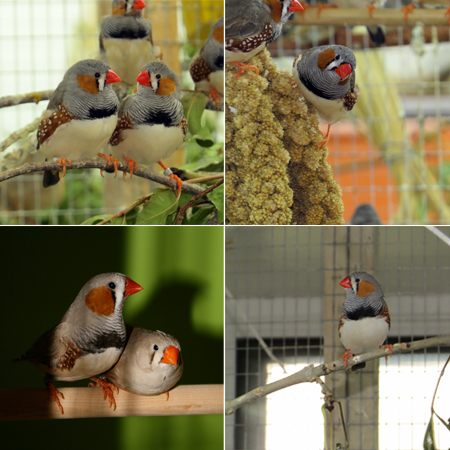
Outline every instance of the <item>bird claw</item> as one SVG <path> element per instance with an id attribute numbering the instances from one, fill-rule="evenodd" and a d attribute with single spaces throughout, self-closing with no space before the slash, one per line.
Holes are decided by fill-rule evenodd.
<path id="1" fill-rule="evenodd" d="M 49 394 L 49 398 L 51 401 L 55 401 L 62 415 L 63 413 L 64 415 L 64 410 L 59 400 L 59 396 L 60 397 L 64 400 L 64 396 L 62 392 L 58 391 L 52 382 L 48 382 Z"/>
<path id="2" fill-rule="evenodd" d="M 381 348 L 386 349 L 386 347 L 389 351 L 389 355 L 390 354 L 389 356 L 393 356 L 392 355 L 392 351 L 393 345 L 389 344 L 390 345 L 386 345 L 380 346 L 380 350 Z M 388 355 L 386 355 L 385 358 L 386 362 L 388 361 Z"/>
<path id="3" fill-rule="evenodd" d="M 66 163 L 67 163 L 71 166 L 73 165 L 69 159 L 59 158 L 58 157 L 57 161 L 60 167 L 59 177 L 60 181 L 62 181 L 62 177 L 66 175 Z"/>
<path id="4" fill-rule="evenodd" d="M 110 408 L 112 405 L 115 412 L 116 408 L 116 404 L 113 391 L 117 394 L 119 394 L 119 390 L 114 384 L 110 383 L 106 380 L 103 380 L 99 378 L 95 377 L 93 377 L 89 378 L 97 384 L 89 383 L 89 387 L 97 387 L 102 388 L 104 395 L 104 400 L 108 399 Z"/>
<path id="5" fill-rule="evenodd" d="M 117 176 L 118 166 L 120 165 L 120 161 L 116 159 L 111 156 L 108 156 L 104 154 L 100 153 L 98 153 L 98 156 L 106 160 L 107 162 L 107 169 L 111 163 L 114 167 L 115 178 Z M 103 176 L 103 169 L 101 169 L 100 171 L 102 178 Z"/>
<path id="6" fill-rule="evenodd" d="M 220 110 L 220 102 L 221 98 L 219 93 L 212 87 L 210 87 L 210 91 L 209 100 L 214 100 L 214 101 L 216 104 L 218 110 Z"/>
<path id="7" fill-rule="evenodd" d="M 407 6 L 403 6 L 401 7 L 401 11 L 405 13 L 405 23 L 407 23 L 408 14 L 412 12 L 415 8 L 415 6 L 412 2 L 411 4 Z M 450 23 L 450 20 L 449 21 Z"/>
<path id="8" fill-rule="evenodd" d="M 348 360 L 350 357 L 353 361 L 353 354 L 352 354 L 350 349 L 348 349 L 341 358 L 341 361 L 344 360 L 344 367 L 346 368 L 348 364 Z"/>
<path id="9" fill-rule="evenodd" d="M 182 184 L 183 184 L 182 180 L 169 169 L 171 168 L 167 168 L 163 163 L 159 161 L 158 163 L 164 170 L 164 175 L 169 176 L 170 182 L 174 181 L 176 182 L 178 187 L 177 190 L 177 197 L 179 197 L 181 193 Z"/>
<path id="10" fill-rule="evenodd" d="M 248 70 L 255 70 L 256 74 L 259 74 L 260 70 L 256 66 L 245 64 L 238 62 L 231 62 L 228 64 L 232 64 L 242 68 L 241 69 L 241 70 L 236 73 L 235 76 L 235 77 L 239 77 L 242 73 Z"/>
<path id="11" fill-rule="evenodd" d="M 376 8 L 376 6 L 372 4 L 368 3 L 370 4 L 367 4 L 366 6 L 369 10 L 369 15 L 372 20 L 373 17 L 373 12 Z"/>
<path id="12" fill-rule="evenodd" d="M 136 169 L 138 168 L 138 164 L 133 160 L 129 158 L 128 158 L 124 155 L 121 157 L 127 162 L 129 170 L 130 170 L 130 180 L 132 177 L 134 169 Z M 123 179 L 125 182 L 126 173 L 125 171 L 123 175 Z"/>

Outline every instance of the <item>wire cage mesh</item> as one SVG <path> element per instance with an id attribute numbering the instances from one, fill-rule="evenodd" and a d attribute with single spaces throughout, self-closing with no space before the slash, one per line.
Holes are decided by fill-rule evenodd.
<path id="1" fill-rule="evenodd" d="M 339 339 L 337 329 L 345 295 L 338 283 L 353 271 L 362 270 L 373 274 L 382 287 L 391 314 L 391 328 L 386 343 L 408 342 L 447 333 L 450 313 L 450 247 L 426 227 L 352 227 L 226 227 L 226 334 L 225 401 L 231 400 L 255 388 L 280 379 L 311 364 L 327 363 L 340 359 L 345 350 Z M 438 347 L 369 362 L 364 370 L 354 373 L 339 372 L 323 378 L 336 399 L 342 403 L 350 448 L 367 449 L 421 449 L 431 414 L 430 409 L 434 391 L 441 370 L 450 353 L 448 347 Z M 226 449 L 247 450 L 308 448 L 337 448 L 337 442 L 346 445 L 337 404 L 333 413 L 322 414 L 323 394 L 319 385 L 312 382 L 288 387 L 246 405 L 227 417 L 225 427 Z M 448 375 L 444 375 L 437 394 L 434 409 L 443 417 L 449 417 L 445 399 L 449 396 Z M 436 448 L 449 448 L 450 440 L 447 429 L 435 420 Z M 324 442 L 324 416 L 329 426 L 327 433 L 328 447 Z M 450 228 L 440 227 L 443 233 L 450 237 Z M 263 340 L 269 351 L 264 350 L 258 339 Z"/>
<path id="2" fill-rule="evenodd" d="M 342 189 L 345 221 L 349 223 L 358 205 L 369 203 L 374 207 L 384 224 L 446 224 L 450 218 L 448 214 L 449 194 L 448 161 L 450 149 L 448 142 L 449 97 L 450 93 L 449 75 L 450 59 L 448 50 L 450 34 L 450 26 L 406 25 L 400 13 L 401 0 L 388 0 L 383 7 L 396 9 L 400 22 L 395 26 L 383 27 L 387 44 L 377 48 L 372 42 L 365 26 L 307 25 L 299 12 L 283 28 L 283 35 L 268 47 L 279 68 L 291 72 L 294 59 L 306 49 L 320 45 L 333 44 L 345 45 L 354 51 L 357 59 L 356 80 L 361 92 L 356 104 L 348 118 L 332 126 L 328 149 L 328 162 L 332 165 L 336 181 Z M 360 12 L 362 20 L 370 16 L 362 1 Z M 321 121 L 322 133 L 326 133 L 326 124 Z M 442 8 L 439 13 L 444 19 L 446 10 Z M 412 14 L 420 15 L 422 10 L 416 10 Z"/>
<path id="3" fill-rule="evenodd" d="M 111 14 L 112 0 L 68 0 L 63 2 L 55 0 L 12 1 L 0 0 L 0 96 L 21 94 L 56 88 L 68 67 L 80 60 L 99 57 L 99 34 L 101 21 L 104 16 Z M 70 170 L 63 181 L 53 188 L 42 189 L 42 174 L 36 173 L 18 177 L 2 183 L 0 190 L 0 222 L 4 224 L 70 224 L 79 223 L 97 214 L 113 214 L 131 203 L 137 198 L 147 194 L 157 185 L 147 180 L 133 178 L 130 183 L 123 183 L 120 175 L 115 180 L 109 175 L 102 179 L 97 171 L 87 170 L 78 171 Z M 223 0 L 153 0 L 147 2 L 145 13 L 152 23 L 153 42 L 165 61 L 179 76 L 183 89 L 194 89 L 194 84 L 188 73 L 188 66 L 191 59 L 204 44 L 213 25 L 223 14 Z M 36 104 L 24 104 L 0 109 L 0 142 L 7 138 L 12 132 L 29 124 L 47 108 L 47 100 Z M 0 161 L 3 168 L 12 168 L 23 162 L 37 161 L 36 156 L 28 154 L 34 147 L 18 154 L 17 149 L 24 147 L 24 140 L 20 140 L 17 144 L 0 153 Z M 205 118 L 214 130 L 216 142 L 223 142 L 223 114 L 205 110 Z M 180 166 L 186 162 L 185 152 L 179 148 L 167 162 L 169 166 Z"/>

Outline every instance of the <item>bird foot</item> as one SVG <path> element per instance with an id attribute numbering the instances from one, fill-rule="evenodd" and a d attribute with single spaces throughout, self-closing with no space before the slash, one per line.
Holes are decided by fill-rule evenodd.
<path id="1" fill-rule="evenodd" d="M 301 17 L 302 15 L 302 19 L 304 22 L 304 13 L 306 9 L 311 8 L 315 8 L 318 6 L 314 5 L 310 5 L 303 1 L 301 1 L 300 4 L 301 4 L 303 8 L 304 9 L 300 11 Z"/>
<path id="2" fill-rule="evenodd" d="M 170 400 L 169 399 L 169 391 L 167 391 L 165 392 L 166 396 L 166 401 Z"/>
<path id="3" fill-rule="evenodd" d="M 104 154 L 100 153 L 98 153 L 98 156 L 106 160 L 108 164 L 107 165 L 107 169 L 111 163 L 114 167 L 114 171 L 115 177 L 117 176 L 118 166 L 120 165 L 120 161 L 116 159 L 111 156 L 108 156 Z M 102 178 L 103 176 L 103 169 L 101 169 L 100 171 Z"/>
<path id="4" fill-rule="evenodd" d="M 384 345 L 379 347 L 381 350 L 381 348 L 386 349 L 386 348 L 388 349 L 390 354 L 389 356 L 392 356 L 392 351 L 393 345 L 389 344 L 391 345 Z M 386 355 L 385 357 L 386 363 L 388 360 L 388 355 Z"/>
<path id="5" fill-rule="evenodd" d="M 449 25 L 450 23 L 450 6 L 445 12 L 445 16 L 448 16 L 449 18 Z"/>
<path id="6" fill-rule="evenodd" d="M 119 390 L 114 384 L 110 383 L 105 379 L 104 380 L 96 377 L 91 377 L 90 379 L 96 383 L 95 386 L 93 383 L 89 383 L 90 388 L 91 387 L 97 387 L 102 388 L 104 395 L 104 400 L 108 399 L 110 407 L 113 406 L 114 412 L 116 409 L 116 404 L 113 391 L 117 394 L 119 394 Z"/>
<path id="7" fill-rule="evenodd" d="M 183 183 L 181 179 L 171 171 L 171 169 L 166 167 L 163 163 L 159 161 L 158 163 L 164 170 L 164 175 L 169 176 L 170 182 L 174 181 L 176 182 L 178 187 L 177 190 L 177 197 L 179 197 L 181 192 L 181 188 Z"/>
<path id="8" fill-rule="evenodd" d="M 59 400 L 59 396 L 60 397 L 64 400 L 64 396 L 62 392 L 58 391 L 52 382 L 48 382 L 49 394 L 49 398 L 50 400 L 55 401 L 62 415 L 63 413 L 64 415 L 64 410 Z"/>
<path id="9" fill-rule="evenodd" d="M 329 9 L 334 8 L 332 9 L 339 7 L 335 5 L 323 4 L 321 2 L 317 2 L 318 10 L 318 18 L 320 18 L 320 15 L 323 9 Z"/>
<path id="10" fill-rule="evenodd" d="M 218 110 L 220 110 L 220 102 L 221 98 L 219 92 L 218 94 L 217 90 L 212 87 L 210 87 L 210 91 L 209 100 L 214 100 L 216 104 Z"/>
<path id="11" fill-rule="evenodd" d="M 369 10 L 369 15 L 372 20 L 373 17 L 373 12 L 376 8 L 376 6 L 372 4 L 367 4 L 366 6 Z"/>
<path id="12" fill-rule="evenodd" d="M 316 147 L 315 151 L 323 149 L 327 144 L 329 139 L 328 137 L 324 137 L 317 147 Z"/>
<path id="13" fill-rule="evenodd" d="M 128 158 L 124 155 L 122 155 L 122 158 L 127 162 L 129 170 L 130 170 L 130 180 L 132 177 L 134 169 L 136 169 L 138 168 L 138 164 L 133 160 L 129 158 Z M 125 180 L 126 172 L 124 172 L 123 177 L 124 182 Z"/>
<path id="14" fill-rule="evenodd" d="M 401 7 L 401 11 L 405 13 L 405 23 L 407 23 L 408 14 L 412 12 L 415 8 L 415 6 L 412 2 L 411 4 L 407 6 L 403 6 Z"/>
<path id="15" fill-rule="evenodd" d="M 344 360 L 344 367 L 346 368 L 348 364 L 348 360 L 350 357 L 353 361 L 353 354 L 352 354 L 350 349 L 348 349 L 341 358 L 341 361 Z"/>
<path id="16" fill-rule="evenodd" d="M 293 88 L 296 87 L 297 87 L 297 82 L 296 84 L 295 80 L 293 76 L 291 76 L 291 83 L 290 83 Z"/>
<path id="17" fill-rule="evenodd" d="M 241 67 L 241 70 L 236 73 L 235 76 L 235 77 L 239 77 L 242 73 L 248 70 L 255 70 L 256 74 L 259 74 L 259 68 L 256 67 L 256 66 L 245 64 L 238 62 L 231 62 L 228 64 L 238 65 L 236 66 Z"/>
<path id="18" fill-rule="evenodd" d="M 72 164 L 70 160 L 69 159 L 59 158 L 58 157 L 57 161 L 59 165 L 61 170 L 59 173 L 59 179 L 62 180 L 62 177 L 65 176 L 66 172 L 66 163 L 72 166 Z"/>

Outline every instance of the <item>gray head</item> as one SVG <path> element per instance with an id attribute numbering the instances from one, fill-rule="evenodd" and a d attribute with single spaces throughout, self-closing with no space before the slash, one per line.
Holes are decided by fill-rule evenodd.
<path id="1" fill-rule="evenodd" d="M 215 23 L 209 35 L 207 42 L 201 50 L 202 57 L 208 66 L 214 71 L 219 70 L 223 70 L 224 64 L 224 18 L 222 17 Z"/>
<path id="2" fill-rule="evenodd" d="M 136 81 L 138 81 L 137 92 L 138 94 L 155 94 L 162 97 L 170 96 L 180 99 L 180 83 L 176 74 L 166 63 L 159 61 L 155 61 L 143 67 Z"/>
<path id="3" fill-rule="evenodd" d="M 381 221 L 378 214 L 374 208 L 371 204 L 362 204 L 358 206 L 353 215 L 350 222 L 353 225 L 381 225 Z"/>
<path id="4" fill-rule="evenodd" d="M 114 0 L 112 3 L 112 14 L 116 16 L 127 14 L 128 15 L 141 14 L 142 9 L 146 6 L 144 0 Z"/>
<path id="5" fill-rule="evenodd" d="M 320 97 L 328 99 L 341 99 L 349 90 L 353 90 L 355 83 L 355 79 L 356 59 L 352 51 L 347 47 L 339 45 L 325 45 L 310 49 L 304 53 L 293 70 L 297 70 L 298 75 L 302 83 L 311 91 Z"/>
<path id="6" fill-rule="evenodd" d="M 380 314 L 385 305 L 384 294 L 380 285 L 373 276 L 365 272 L 354 272 L 339 283 L 346 291 L 347 296 L 343 308 L 343 312 L 347 317 L 355 319 L 370 316 L 376 316 Z"/>

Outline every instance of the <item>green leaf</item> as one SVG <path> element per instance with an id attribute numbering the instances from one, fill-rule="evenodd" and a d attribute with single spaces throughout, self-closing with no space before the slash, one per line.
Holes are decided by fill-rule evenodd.
<path id="1" fill-rule="evenodd" d="M 212 202 L 217 209 L 218 211 L 218 219 L 220 223 L 224 223 L 224 183 L 216 188 L 211 192 L 207 194 L 207 198 Z"/>
<path id="2" fill-rule="evenodd" d="M 432 415 L 428 424 L 424 438 L 423 445 L 424 450 L 435 450 L 437 449 L 435 441 L 433 415 Z"/>
<path id="3" fill-rule="evenodd" d="M 184 96 L 181 100 L 184 110 L 184 114 L 188 122 L 188 126 L 189 132 L 193 135 L 199 133 L 202 128 L 201 124 L 201 120 L 203 113 L 205 109 L 207 99 L 203 93 L 200 92 L 196 93 L 189 93 Z"/>
<path id="4" fill-rule="evenodd" d="M 210 147 L 214 145 L 214 142 L 210 131 L 208 127 L 202 127 L 196 134 L 192 136 L 201 147 Z"/>
<path id="5" fill-rule="evenodd" d="M 187 218 L 187 214 L 186 213 L 181 224 L 185 225 L 203 225 L 207 223 L 213 216 L 214 212 L 214 206 L 207 206 L 209 207 L 193 208 L 194 212 L 192 213 L 191 217 Z"/>
<path id="6" fill-rule="evenodd" d="M 113 215 L 111 214 L 105 214 L 101 215 L 98 215 L 90 218 L 81 223 L 81 225 L 94 225 L 107 219 L 111 217 Z"/>
<path id="7" fill-rule="evenodd" d="M 144 205 L 141 211 L 137 216 L 136 221 L 136 225 L 161 225 L 166 224 L 167 217 L 175 213 L 177 209 L 178 202 L 173 191 L 169 189 L 155 189 L 151 198 Z"/>

